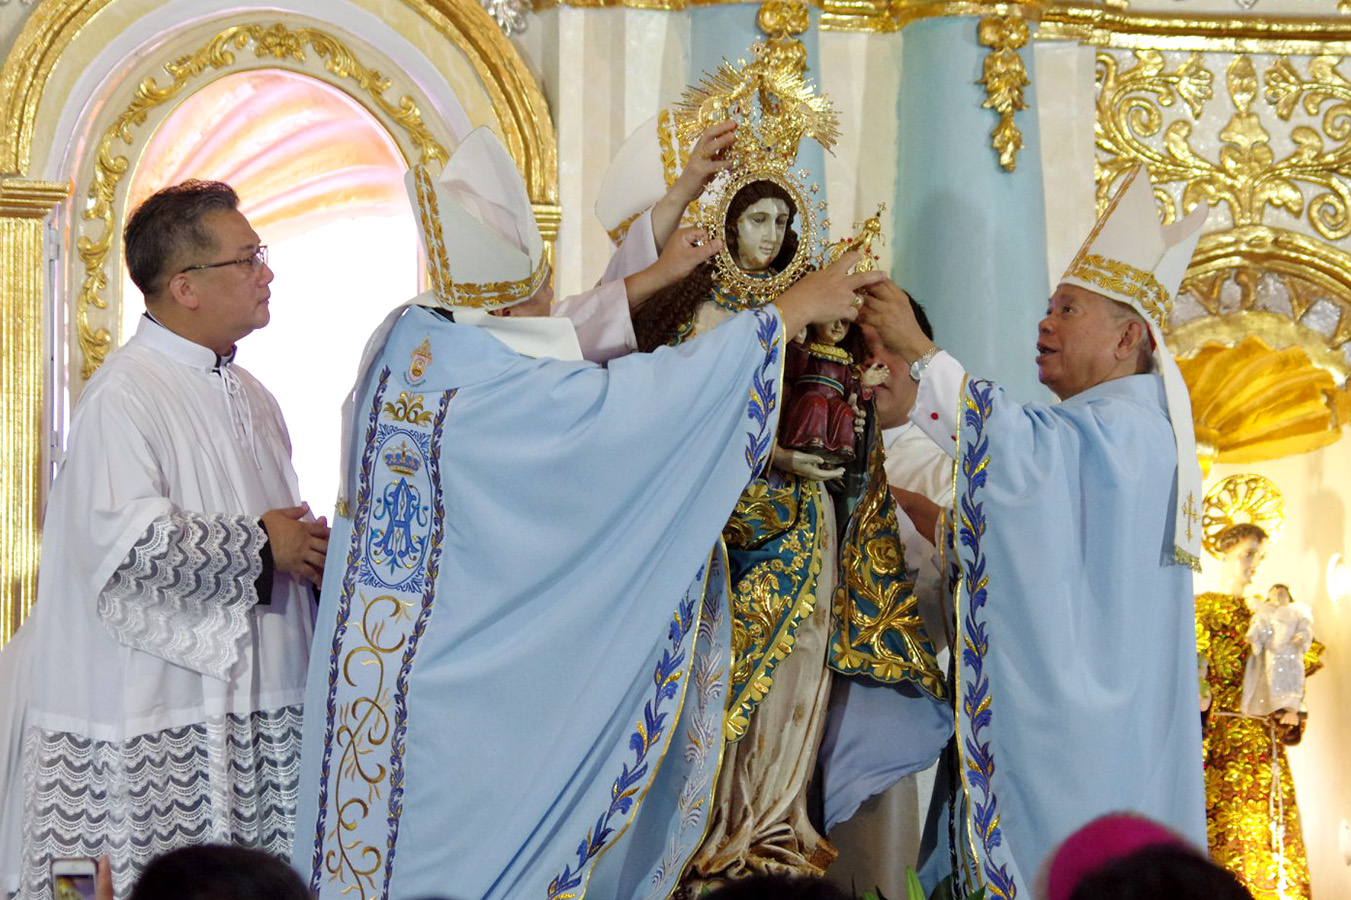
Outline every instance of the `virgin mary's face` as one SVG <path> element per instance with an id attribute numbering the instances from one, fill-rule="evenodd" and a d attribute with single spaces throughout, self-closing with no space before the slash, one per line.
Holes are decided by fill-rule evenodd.
<path id="1" fill-rule="evenodd" d="M 781 250 L 789 219 L 789 206 L 784 200 L 768 197 L 757 201 L 746 208 L 736 220 L 737 247 L 737 262 L 740 268 L 746 271 L 760 271 L 767 268 Z"/>

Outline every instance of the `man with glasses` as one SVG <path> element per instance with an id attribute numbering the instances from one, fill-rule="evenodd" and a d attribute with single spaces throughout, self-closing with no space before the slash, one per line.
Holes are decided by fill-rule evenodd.
<path id="1" fill-rule="evenodd" d="M 12 747 L 22 740 L 22 760 L 4 775 L 4 835 L 22 834 L 22 846 L 3 846 L 7 886 L 26 898 L 50 896 L 49 862 L 54 858 L 110 856 L 117 893 L 125 894 L 145 862 L 173 847 L 209 841 L 242 844 L 284 854 L 290 847 L 305 669 L 313 622 L 311 585 L 322 579 L 329 527 L 301 502 L 285 424 L 273 396 L 233 361 L 237 341 L 268 323 L 271 273 L 259 240 L 229 185 L 192 181 L 153 194 L 130 216 L 123 238 L 130 277 L 145 295 L 146 312 L 135 335 L 108 359 L 87 385 L 72 420 L 67 454 L 53 485 L 46 515 L 38 600 L 30 618 L 5 656 L 18 684 Z"/>

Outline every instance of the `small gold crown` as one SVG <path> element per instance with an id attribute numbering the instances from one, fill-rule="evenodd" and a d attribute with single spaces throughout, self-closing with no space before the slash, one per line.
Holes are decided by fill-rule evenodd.
<path id="1" fill-rule="evenodd" d="M 411 452 L 405 441 L 396 449 L 386 453 L 384 457 L 386 466 L 395 473 L 408 476 L 416 475 L 421 465 L 419 458 Z"/>
<path id="2" fill-rule="evenodd" d="M 854 226 L 856 231 L 854 236 L 842 239 L 829 246 L 824 257 L 824 264 L 828 265 L 835 262 L 848 252 L 856 250 L 862 253 L 862 259 L 854 266 L 855 273 L 875 270 L 878 257 L 872 250 L 872 243 L 885 240 L 881 228 L 881 216 L 887 207 L 884 202 L 879 204 L 875 215 Z"/>

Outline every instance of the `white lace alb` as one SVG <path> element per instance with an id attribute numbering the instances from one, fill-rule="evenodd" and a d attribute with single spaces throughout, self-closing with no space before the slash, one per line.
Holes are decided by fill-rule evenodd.
<path id="1" fill-rule="evenodd" d="M 230 715 L 116 742 L 100 741 L 73 734 L 30 728 L 25 736 L 23 872 L 19 900 L 51 900 L 48 864 L 52 858 L 110 855 L 117 897 L 125 897 L 142 869 L 152 858 L 177 847 L 208 842 L 223 842 L 258 848 L 288 859 L 291 851 L 299 773 L 302 707 L 298 705 L 240 715 Z"/>

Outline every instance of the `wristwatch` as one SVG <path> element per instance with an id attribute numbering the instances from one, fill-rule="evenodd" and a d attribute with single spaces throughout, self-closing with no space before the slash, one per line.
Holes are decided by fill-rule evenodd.
<path id="1" fill-rule="evenodd" d="M 909 374 L 913 381 L 919 382 L 924 371 L 941 348 L 933 346 L 921 356 L 911 363 L 909 370 Z"/>

